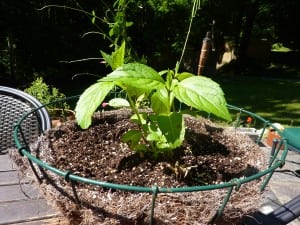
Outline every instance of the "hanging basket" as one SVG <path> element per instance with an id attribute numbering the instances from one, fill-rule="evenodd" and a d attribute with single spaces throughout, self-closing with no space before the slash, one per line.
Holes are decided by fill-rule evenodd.
<path id="1" fill-rule="evenodd" d="M 123 220 L 124 224 L 132 222 L 136 222 L 144 225 L 146 220 L 150 224 L 158 223 L 163 219 L 164 215 L 160 214 L 165 210 L 175 218 L 164 218 L 165 224 L 176 224 L 176 218 L 185 213 L 189 213 L 188 208 L 193 208 L 197 211 L 205 211 L 205 204 L 210 199 L 203 199 L 196 193 L 209 193 L 210 198 L 216 197 L 215 191 L 221 190 L 220 202 L 211 202 L 211 204 L 216 204 L 213 211 L 205 215 L 211 218 L 205 223 L 214 224 L 221 218 L 226 206 L 230 201 L 238 196 L 242 197 L 246 194 L 239 191 L 247 187 L 247 183 L 259 182 L 259 190 L 264 190 L 270 179 L 275 169 L 283 166 L 288 149 L 284 140 L 282 140 L 285 149 L 280 157 L 276 153 L 271 159 L 266 167 L 258 171 L 252 172 L 241 177 L 237 177 L 225 182 L 214 183 L 189 186 L 165 187 L 154 183 L 152 186 L 139 186 L 127 184 L 121 184 L 93 178 L 80 175 L 80 171 L 72 171 L 67 168 L 56 168 L 54 164 L 43 160 L 41 156 L 44 154 L 51 154 L 51 152 L 44 152 L 38 149 L 36 153 L 22 145 L 18 135 L 20 124 L 24 121 L 21 118 L 14 130 L 14 137 L 15 143 L 20 153 L 26 157 L 42 169 L 42 173 L 51 179 L 61 177 L 59 183 L 54 185 L 69 197 L 73 201 L 82 207 L 86 206 L 90 211 L 93 207 L 96 213 L 114 217 Z M 270 125 L 268 121 L 257 115 L 234 106 L 228 105 L 230 110 L 238 111 L 254 117 L 264 125 L 261 135 L 256 140 L 258 144 L 263 136 L 264 130 Z M 121 208 L 127 207 L 131 209 L 130 204 L 137 206 L 138 202 L 143 205 L 139 205 L 140 214 L 131 217 L 123 218 L 124 216 L 118 214 L 114 215 L 116 211 L 121 212 Z M 98 114 L 101 120 L 105 114 L 110 118 L 114 118 L 117 116 L 109 112 Z M 118 209 L 109 207 L 115 201 L 119 201 L 122 203 L 118 207 Z M 178 212 L 168 212 L 168 205 L 177 208 Z M 86 190 L 93 193 L 90 199 L 86 199 Z M 179 205 L 184 202 L 188 204 L 186 209 L 181 209 Z M 123 203 L 132 193 L 136 193 L 134 197 L 130 197 L 129 202 Z M 61 128 L 58 132 L 62 136 L 65 131 Z M 94 186 L 92 189 L 86 187 L 82 189 L 83 185 Z M 118 117 L 124 118 L 124 114 L 119 114 Z M 235 208 L 233 202 L 230 202 L 231 207 Z M 101 198 L 97 195 L 104 195 L 106 198 Z M 184 201 L 191 200 L 192 195 L 193 203 Z M 126 116 L 128 117 L 128 111 L 124 111 Z M 74 129 L 68 126 L 64 129 Z M 96 135 L 92 131 L 89 135 Z M 121 193 L 117 200 L 116 195 Z M 64 160 L 62 155 L 59 160 Z M 149 201 L 148 205 L 145 200 Z M 61 186 L 62 182 L 65 185 Z M 111 212 L 107 211 L 110 208 Z M 79 136 L 77 138 L 84 138 Z M 162 216 L 156 216 L 157 214 Z"/>

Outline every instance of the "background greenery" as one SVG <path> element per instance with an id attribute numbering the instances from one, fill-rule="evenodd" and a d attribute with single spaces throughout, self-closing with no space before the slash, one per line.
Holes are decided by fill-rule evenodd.
<path id="1" fill-rule="evenodd" d="M 284 79 L 271 79 L 267 77 L 238 77 L 236 78 L 216 78 L 221 85 L 225 93 L 228 103 L 232 105 L 238 106 L 249 111 L 254 112 L 272 122 L 278 122 L 286 126 L 300 126 L 300 81 Z"/>
<path id="2" fill-rule="evenodd" d="M 0 84 L 26 89 L 36 77 L 42 77 L 50 87 L 55 86 L 67 95 L 78 94 L 97 79 L 107 73 L 107 69 L 100 58 L 100 49 L 109 52 L 124 39 L 130 48 L 128 60 L 141 60 L 159 70 L 169 68 L 173 69 L 180 56 L 190 19 L 192 0 L 118 0 L 114 1 L 106 0 L 22 0 L 1 0 L 0 5 Z M 184 61 L 186 70 L 195 72 L 203 39 L 207 31 L 213 31 L 215 38 L 215 45 L 217 52 L 221 52 L 223 39 L 231 43 L 236 52 L 237 58 L 235 62 L 216 71 L 216 79 L 220 81 L 230 103 L 261 113 L 273 120 L 280 121 L 286 124 L 290 124 L 292 119 L 299 126 L 299 105 L 300 99 L 298 94 L 300 70 L 299 66 L 300 54 L 300 39 L 298 29 L 300 21 L 299 16 L 300 1 L 296 0 L 243 0 L 200 0 L 200 7 L 195 17 Z M 273 45 L 275 51 L 269 51 L 265 55 L 256 54 L 247 54 L 252 42 L 259 40 L 265 40 L 269 46 Z M 37 10 L 48 5 L 57 5 L 66 7 L 49 7 L 42 10 Z M 92 58 L 90 61 L 80 59 Z M 76 74 L 86 74 L 76 76 L 72 77 Z M 83 14 L 80 10 L 88 12 Z"/>

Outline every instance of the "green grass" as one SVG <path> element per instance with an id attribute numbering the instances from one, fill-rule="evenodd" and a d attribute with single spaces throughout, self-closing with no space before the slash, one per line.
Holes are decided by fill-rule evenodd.
<path id="1" fill-rule="evenodd" d="M 238 77 L 236 78 L 223 78 L 215 80 L 219 82 L 225 94 L 228 104 L 234 105 L 252 112 L 255 113 L 272 122 L 278 122 L 287 126 L 293 125 L 294 126 L 300 126 L 300 80 L 288 80 L 270 79 L 258 77 Z"/>

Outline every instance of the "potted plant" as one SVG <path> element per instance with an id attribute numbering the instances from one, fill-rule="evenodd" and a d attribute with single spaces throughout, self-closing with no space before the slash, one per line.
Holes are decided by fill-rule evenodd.
<path id="1" fill-rule="evenodd" d="M 84 129 L 88 128 L 91 124 L 91 119 L 93 114 L 102 103 L 111 90 L 116 86 L 126 92 L 127 99 L 113 99 L 110 105 L 121 107 L 128 107 L 133 111 L 132 121 L 138 125 L 138 129 L 128 131 L 123 137 L 123 141 L 130 143 L 132 149 L 139 152 L 152 152 L 156 158 L 159 153 L 172 150 L 180 147 L 185 137 L 185 129 L 183 113 L 189 113 L 189 111 L 179 112 L 175 111 L 175 99 L 191 107 L 191 114 L 193 108 L 215 114 L 215 115 L 227 120 L 231 120 L 229 112 L 227 108 L 223 92 L 218 84 L 209 78 L 202 76 L 196 76 L 188 72 L 178 73 L 179 66 L 178 63 L 174 71 L 170 70 L 163 71 L 159 73 L 152 68 L 146 65 L 138 63 L 132 63 L 124 64 L 125 42 L 121 47 L 110 56 L 104 53 L 103 55 L 105 60 L 112 68 L 113 72 L 102 78 L 95 84 L 85 90 L 78 101 L 75 109 L 77 123 Z M 141 103 L 146 101 L 150 102 L 151 114 L 140 111 Z"/>
<path id="2" fill-rule="evenodd" d="M 265 159 L 258 146 L 245 136 L 230 132 L 223 126 L 219 126 L 199 115 L 204 111 L 228 122 L 231 118 L 223 92 L 219 84 L 209 78 L 180 71 L 180 59 L 173 70 L 157 71 L 151 67 L 140 63 L 125 63 L 126 45 L 124 41 L 111 55 L 103 52 L 102 56 L 113 71 L 86 89 L 80 97 L 76 105 L 75 111 L 76 120 L 51 130 L 42 137 L 35 154 L 49 165 L 56 167 L 55 171 L 63 174 L 64 178 L 52 176 L 48 177 L 57 189 L 65 193 L 54 196 L 69 217 L 72 224 L 145 224 L 150 223 L 163 224 L 214 223 L 216 209 L 225 195 L 230 196 L 233 186 L 240 186 L 238 178 L 255 174 L 265 165 Z M 259 198 L 254 190 L 258 185 L 257 181 L 244 188 L 242 194 L 236 193 L 229 214 L 241 214 L 240 210 L 249 208 L 253 209 Z M 153 222 L 154 202 L 151 209 L 145 202 L 150 201 L 155 202 L 158 192 L 164 192 L 156 207 L 158 215 Z M 177 188 L 181 188 L 179 192 L 188 192 L 197 186 L 196 190 L 203 190 L 206 185 L 208 191 L 217 188 L 216 192 L 176 194 Z M 109 93 L 116 88 L 126 93 L 124 98 L 110 98 Z M 228 181 L 236 182 L 229 191 L 217 189 Z M 106 105 L 116 108 L 121 108 L 125 115 L 113 114 L 121 111 L 106 111 Z M 186 106 L 184 110 L 177 110 L 176 105 L 180 103 Z M 198 1 L 194 1 L 192 16 L 194 15 Z M 227 218 L 232 223 L 240 216 L 236 215 L 232 218 Z M 147 192 L 135 194 L 131 193 L 140 190 Z M 248 197 L 247 202 L 243 200 L 246 193 Z M 77 202 L 76 206 L 72 205 L 71 200 Z M 95 186 L 86 185 L 82 183 L 95 184 Z M 100 107 L 103 112 L 96 112 Z M 225 208 L 226 202 L 220 208 Z M 74 183 L 72 179 L 79 181 Z"/>
<path id="3" fill-rule="evenodd" d="M 204 111 L 226 120 L 230 121 L 231 119 L 223 92 L 219 85 L 208 77 L 198 76 L 185 72 L 179 72 L 179 65 L 173 70 L 167 70 L 160 72 L 146 65 L 138 63 L 124 63 L 124 58 L 126 47 L 124 42 L 112 55 L 102 53 L 105 60 L 111 67 L 113 71 L 86 89 L 80 97 L 75 108 L 77 122 L 81 129 L 87 130 L 90 134 L 96 135 L 94 129 L 88 129 L 92 124 L 93 116 L 99 107 L 108 105 L 112 107 L 129 108 L 131 123 L 118 128 L 121 135 L 120 139 L 133 153 L 120 158 L 116 167 L 107 166 L 106 177 L 108 182 L 125 184 L 124 172 L 131 180 L 125 183 L 135 185 L 136 180 L 128 173 L 137 170 L 143 171 L 142 166 L 146 161 L 153 166 L 161 165 L 164 171 L 172 177 L 180 183 L 191 178 L 190 185 L 211 184 L 211 182 L 222 182 L 240 175 L 245 175 L 250 172 L 244 166 L 248 164 L 241 159 L 245 156 L 237 156 L 232 159 L 226 159 L 235 165 L 243 165 L 241 171 L 236 174 L 220 173 L 216 175 L 215 171 L 220 171 L 221 167 L 215 170 L 209 166 L 195 163 L 186 164 L 176 156 L 196 151 L 196 146 L 186 150 L 182 146 L 188 135 L 192 135 L 187 129 L 187 123 L 190 130 L 194 124 L 198 127 L 196 116 L 198 111 Z M 115 98 L 106 100 L 110 92 L 117 87 L 126 93 L 126 98 Z M 175 100 L 187 106 L 186 110 L 176 111 Z M 89 169 L 81 174 L 87 176 L 97 176 Z M 169 179 L 165 175 L 162 181 L 154 181 L 153 185 L 159 182 L 166 184 Z M 113 179 L 109 175 L 113 169 L 119 172 L 113 176 L 121 179 Z M 116 150 L 106 150 L 122 155 L 122 149 Z M 102 129 L 106 136 L 116 135 Z M 114 159 L 108 157 L 105 161 L 116 163 Z M 64 131 L 60 130 L 58 133 L 54 132 L 49 137 L 53 137 Z M 260 160 L 262 156 L 258 151 L 253 150 Z M 254 172 L 258 169 L 248 165 Z M 219 158 L 221 165 L 225 159 Z M 89 157 L 91 164 L 96 162 Z M 68 167 L 73 171 L 79 168 Z M 211 128 L 213 133 L 219 129 Z M 107 142 L 116 142 L 115 138 Z M 62 168 L 67 165 L 63 161 Z M 221 154 L 227 154 L 225 149 Z M 101 164 L 107 164 L 101 159 Z M 145 110 L 145 103 L 149 108 Z M 113 123 L 119 123 L 116 119 Z M 86 140 L 90 136 L 84 136 Z M 221 148 L 222 144 L 216 144 Z M 55 156 L 58 160 L 61 156 Z M 219 151 L 215 149 L 210 151 Z"/>
<path id="4" fill-rule="evenodd" d="M 265 159 L 258 146 L 244 135 L 239 135 L 198 116 L 196 112 L 204 110 L 226 120 L 231 119 L 223 93 L 219 85 L 209 78 L 178 71 L 178 63 L 174 71 L 168 70 L 159 73 L 149 66 L 137 63 L 123 64 L 125 46 L 124 42 L 112 55 L 102 54 L 114 70 L 84 91 L 76 104 L 76 121 L 51 130 L 41 139 L 40 148 L 36 154 L 44 161 L 62 171 L 69 171 L 64 180 L 49 175 L 51 183 L 68 194 L 67 200 L 59 194 L 54 198 L 62 205 L 72 224 L 83 224 L 96 223 L 117 224 L 116 220 L 120 219 L 120 224 L 155 224 L 177 224 L 193 222 L 214 223 L 214 210 L 220 203 L 222 196 L 226 194 L 225 189 L 216 192 L 185 194 L 181 195 L 165 194 L 156 209 L 159 216 L 151 221 L 147 202 L 152 195 L 144 194 L 133 194 L 109 189 L 147 190 L 172 191 L 174 187 L 185 188 L 202 187 L 217 187 L 223 183 L 255 174 L 265 165 Z M 234 197 L 236 205 L 242 204 L 239 209 L 253 209 L 258 200 L 258 182 L 254 182 Z M 91 183 L 99 185 L 90 187 L 72 182 L 70 187 L 67 181 L 72 175 L 84 177 L 80 180 L 94 179 Z M 116 86 L 126 92 L 126 98 L 106 98 Z M 176 111 L 175 100 L 188 106 L 186 110 Z M 240 220 L 239 216 L 232 212 L 231 217 L 223 220 L 232 222 Z M 78 208 L 74 209 L 70 200 L 73 192 Z M 247 207 L 241 199 L 246 192 L 248 196 Z M 117 110 L 106 111 L 107 106 L 123 109 Z M 186 218 L 183 212 L 186 206 L 187 213 L 191 216 Z M 144 209 L 140 208 L 139 204 L 144 204 Z M 204 198 L 209 204 L 200 201 Z M 103 112 L 96 112 L 100 108 Z M 179 216 L 175 215 L 177 209 Z"/>

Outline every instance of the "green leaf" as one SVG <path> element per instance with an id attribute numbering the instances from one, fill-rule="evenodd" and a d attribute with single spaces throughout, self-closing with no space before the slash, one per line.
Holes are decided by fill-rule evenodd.
<path id="1" fill-rule="evenodd" d="M 162 70 L 164 71 L 160 71 L 159 73 L 162 77 L 165 73 L 166 74 L 170 71 L 168 70 Z"/>
<path id="2" fill-rule="evenodd" d="M 108 102 L 109 106 L 116 108 L 129 107 L 130 107 L 130 105 L 129 103 L 126 99 L 122 98 L 115 98 L 113 99 L 112 99 Z"/>
<path id="3" fill-rule="evenodd" d="M 112 27 L 109 31 L 109 36 L 112 37 L 114 35 L 115 27 Z"/>
<path id="4" fill-rule="evenodd" d="M 95 24 L 96 14 L 94 10 L 92 10 L 92 17 L 93 15 L 92 20 L 92 24 Z"/>
<path id="5" fill-rule="evenodd" d="M 126 21 L 126 27 L 131 27 L 134 23 L 132 21 L 128 21 L 127 23 Z"/>
<path id="6" fill-rule="evenodd" d="M 146 98 L 147 95 L 144 93 L 141 94 L 141 95 L 137 97 L 136 102 L 135 104 L 137 108 L 140 108 L 141 105 Z"/>
<path id="7" fill-rule="evenodd" d="M 131 130 L 127 131 L 122 137 L 121 140 L 124 142 L 129 144 L 129 146 L 133 148 L 138 145 L 139 142 L 142 136 L 142 133 L 140 131 L 136 130 Z"/>
<path id="8" fill-rule="evenodd" d="M 110 81 L 117 82 L 115 83 L 125 89 L 128 88 L 133 88 L 147 90 L 152 90 L 161 88 L 164 84 L 164 81 L 159 74 L 155 70 L 148 66 L 143 64 L 135 63 L 128 63 L 130 64 L 125 64 L 122 66 L 118 68 L 111 73 L 105 77 L 104 76 L 103 81 Z"/>
<path id="9" fill-rule="evenodd" d="M 179 81 L 181 81 L 187 78 L 195 76 L 193 74 L 186 72 L 182 72 L 184 73 L 178 73 L 177 76 L 176 76 Z"/>
<path id="10" fill-rule="evenodd" d="M 100 51 L 102 56 L 109 66 L 114 70 L 123 65 L 124 63 L 125 52 L 126 48 L 125 43 L 124 41 L 121 46 L 114 52 L 110 55 L 102 51 Z"/>
<path id="11" fill-rule="evenodd" d="M 224 94 L 218 83 L 215 82 L 209 78 L 202 76 L 194 76 L 185 79 L 178 83 L 174 88 L 174 94 L 177 99 L 182 102 L 196 109 L 206 111 L 206 112 L 215 114 L 217 116 L 227 120 L 231 120 L 231 119 L 224 96 Z"/>
<path id="12" fill-rule="evenodd" d="M 153 124 L 149 124 L 148 127 L 148 134 L 146 138 L 146 140 L 150 142 L 154 142 L 156 147 L 160 150 L 163 150 L 170 149 L 170 145 L 167 140 L 165 136 L 159 128 Z"/>
<path id="13" fill-rule="evenodd" d="M 114 70 L 123 65 L 124 64 L 125 52 L 126 49 L 125 42 L 124 40 L 123 42 L 119 48 L 114 52 L 112 54 L 113 61 L 112 64 L 112 69 Z"/>
<path id="14" fill-rule="evenodd" d="M 172 113 L 168 115 L 159 115 L 157 118 L 158 122 L 158 126 L 161 131 L 166 138 L 167 142 L 172 149 L 174 149 L 180 146 L 184 140 L 185 130 L 184 122 L 182 114 L 178 113 Z"/>
<path id="15" fill-rule="evenodd" d="M 148 141 L 152 141 L 156 142 L 161 141 L 161 136 L 156 132 L 151 132 L 150 130 L 150 132 L 147 136 L 146 140 Z"/>
<path id="16" fill-rule="evenodd" d="M 130 96 L 134 98 L 140 98 L 138 97 L 146 94 L 148 95 L 151 91 L 151 89 L 147 89 L 142 87 L 139 88 L 130 86 L 125 86 L 124 84 L 118 83 L 121 88 L 125 90 L 129 97 Z"/>
<path id="17" fill-rule="evenodd" d="M 148 150 L 148 149 L 145 144 L 138 144 L 134 146 L 133 150 L 140 153 L 145 152 L 149 151 Z M 141 154 L 142 156 L 144 155 L 142 154 Z"/>
<path id="18" fill-rule="evenodd" d="M 171 88 L 173 78 L 174 72 L 173 71 L 169 71 L 167 74 L 166 79 L 166 86 L 168 90 Z"/>
<path id="19" fill-rule="evenodd" d="M 80 97 L 76 105 L 75 111 L 76 113 L 76 119 L 81 128 L 85 129 L 89 127 L 91 124 L 91 118 L 93 114 L 98 107 L 103 101 L 104 99 L 110 91 L 114 86 L 114 83 L 110 82 L 97 82 L 86 89 Z"/>
<path id="20" fill-rule="evenodd" d="M 154 93 L 151 98 L 151 107 L 154 113 L 159 114 L 166 114 L 170 113 L 170 106 L 169 102 L 168 91 L 165 89 L 167 88 L 161 88 Z"/>
<path id="21" fill-rule="evenodd" d="M 139 118 L 137 114 L 133 114 L 130 119 L 137 124 L 142 125 L 146 124 L 147 122 L 147 114 L 145 113 L 139 113 Z M 141 121 L 139 119 L 140 117 Z"/>
<path id="22" fill-rule="evenodd" d="M 111 55 L 108 54 L 101 50 L 100 51 L 100 52 L 106 63 L 111 67 L 112 67 L 112 60 L 113 60 Z"/>

